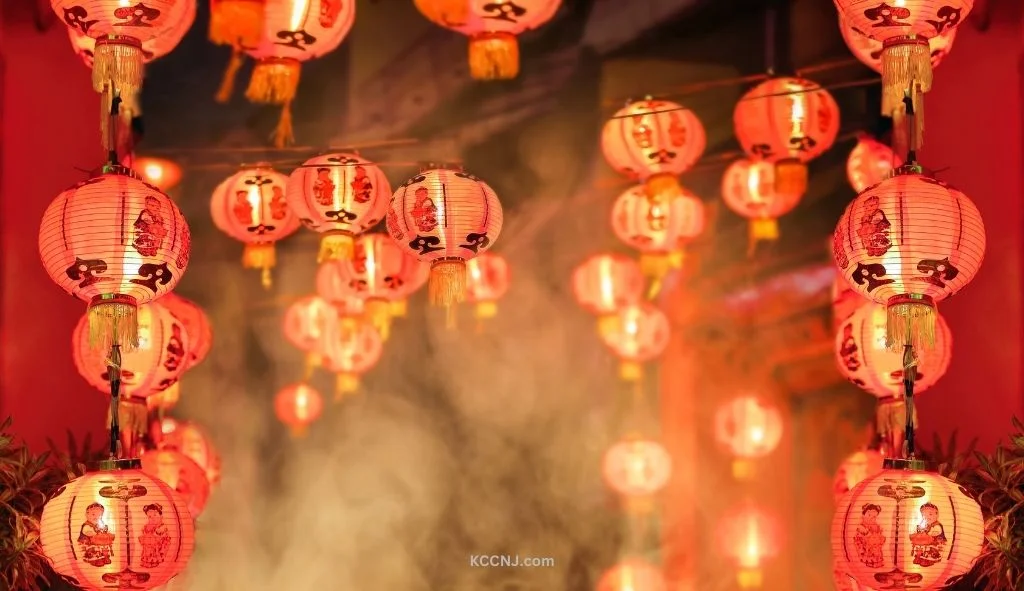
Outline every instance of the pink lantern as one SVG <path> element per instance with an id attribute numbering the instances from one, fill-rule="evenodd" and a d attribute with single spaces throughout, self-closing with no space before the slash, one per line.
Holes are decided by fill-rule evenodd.
<path id="1" fill-rule="evenodd" d="M 664 576 L 659 568 L 642 559 L 627 559 L 617 564 L 603 574 L 597 585 L 597 591 L 668 591 Z"/>
<path id="2" fill-rule="evenodd" d="M 845 42 L 855 57 L 867 66 L 878 73 L 882 74 L 882 54 L 884 47 L 883 42 L 863 34 L 847 24 L 841 13 L 839 19 L 839 27 Z M 958 30 L 954 28 L 943 34 L 932 37 L 928 40 L 931 68 L 936 68 L 951 50 Z"/>
<path id="3" fill-rule="evenodd" d="M 611 223 L 613 231 L 620 240 L 641 252 L 640 261 L 641 268 L 646 275 L 661 278 L 671 269 L 681 267 L 684 247 L 703 232 L 705 225 L 704 203 L 697 197 L 680 186 L 678 193 L 653 200 L 647 198 L 644 187 L 638 186 L 624 192 L 616 200 L 612 208 Z"/>
<path id="4" fill-rule="evenodd" d="M 149 63 L 168 54 L 179 44 L 194 22 L 197 8 L 195 0 L 185 0 L 181 2 L 184 11 L 173 10 L 167 27 L 163 34 L 141 42 L 141 50 L 144 63 Z M 86 34 L 76 27 L 68 27 L 69 39 L 75 52 L 91 70 L 93 66 L 96 42 L 95 38 Z M 162 186 L 158 183 L 151 183 L 166 191 L 169 187 Z"/>
<path id="5" fill-rule="evenodd" d="M 338 321 L 338 313 L 335 307 L 323 299 L 317 296 L 307 296 L 292 303 L 285 311 L 282 328 L 285 337 L 294 347 L 307 354 L 306 365 L 307 374 L 322 363 L 320 348 L 321 342 Z"/>
<path id="6" fill-rule="evenodd" d="M 763 161 L 742 159 L 734 162 L 727 168 L 722 181 L 722 196 L 725 203 L 733 212 L 750 220 L 750 239 L 752 243 L 762 240 L 777 240 L 779 236 L 777 219 L 792 210 L 799 202 L 802 197 L 803 191 L 781 191 L 776 188 L 775 179 L 775 167 L 770 163 Z"/>
<path id="7" fill-rule="evenodd" d="M 208 318 L 203 309 L 193 302 L 172 292 L 160 299 L 159 303 L 169 310 L 182 324 L 188 336 L 189 348 L 189 357 L 186 369 L 190 369 L 203 361 L 208 354 L 212 346 L 212 330 Z"/>
<path id="8" fill-rule="evenodd" d="M 475 314 L 477 318 L 493 318 L 497 313 L 497 302 L 508 290 L 510 282 L 509 266 L 503 257 L 488 252 L 467 262 L 467 301 L 475 304 Z"/>
<path id="9" fill-rule="evenodd" d="M 627 381 L 638 381 L 642 375 L 642 364 L 652 361 L 661 355 L 667 347 L 670 339 L 670 328 L 668 319 L 660 309 L 652 304 L 643 302 L 621 308 L 609 321 L 601 325 L 600 335 L 603 341 L 620 359 L 620 377 Z"/>
<path id="10" fill-rule="evenodd" d="M 837 471 L 834 480 L 833 494 L 837 503 L 851 490 L 864 479 L 874 476 L 882 471 L 884 457 L 878 450 L 867 449 L 852 454 L 843 461 Z"/>
<path id="11" fill-rule="evenodd" d="M 606 484 L 617 493 L 625 497 L 648 497 L 661 491 L 668 482 L 672 469 L 671 457 L 662 445 L 656 441 L 631 438 L 619 442 L 605 452 L 603 460 L 603 473 Z"/>
<path id="12" fill-rule="evenodd" d="M 852 187 L 859 193 L 870 187 L 879 183 L 887 178 L 894 169 L 903 165 L 903 160 L 889 147 L 863 134 L 848 157 L 847 164 L 847 177 Z"/>
<path id="13" fill-rule="evenodd" d="M 590 257 L 574 270 L 572 278 L 572 287 L 577 303 L 589 312 L 603 318 L 613 317 L 620 309 L 639 302 L 643 298 L 644 290 L 644 280 L 642 272 L 636 261 L 623 255 L 615 254 L 598 254 Z"/>
<path id="14" fill-rule="evenodd" d="M 336 375 L 335 401 L 340 400 L 344 395 L 358 391 L 359 385 L 359 378 L 377 364 L 383 352 L 383 339 L 375 327 L 367 321 L 358 321 L 347 324 L 336 322 L 329 326 L 328 331 L 321 340 L 318 350 L 323 362 L 324 369 Z"/>
<path id="15" fill-rule="evenodd" d="M 781 441 L 783 432 L 782 418 L 777 408 L 753 396 L 743 396 L 734 399 L 719 407 L 715 415 L 715 434 L 717 442 L 735 457 L 733 464 L 733 475 L 738 479 L 748 478 L 752 475 L 753 467 L 750 460 L 766 456 L 775 450 Z"/>
<path id="16" fill-rule="evenodd" d="M 202 512 L 208 500 L 210 491 L 210 484 L 204 470 L 192 460 L 177 450 L 171 449 L 161 449 L 159 450 L 148 450 L 141 455 L 142 471 L 147 474 L 164 482 L 184 499 L 193 518 L 198 517 Z"/>
<path id="17" fill-rule="evenodd" d="M 722 522 L 718 530 L 718 540 L 724 554 L 734 560 L 738 567 L 737 581 L 741 589 L 760 589 L 763 581 L 762 567 L 764 560 L 775 557 L 778 553 L 780 532 L 777 520 L 758 508 L 750 505 L 735 508 Z"/>
<path id="18" fill-rule="evenodd" d="M 284 387 L 275 395 L 274 406 L 278 419 L 289 428 L 293 437 L 301 437 L 305 435 L 309 426 L 319 418 L 323 410 L 323 400 L 318 391 L 303 383 L 296 383 Z"/>
<path id="19" fill-rule="evenodd" d="M 160 447 L 177 450 L 193 461 L 204 471 L 211 486 L 219 483 L 221 475 L 221 459 L 208 433 L 198 424 L 166 417 L 160 421 L 161 438 Z"/>

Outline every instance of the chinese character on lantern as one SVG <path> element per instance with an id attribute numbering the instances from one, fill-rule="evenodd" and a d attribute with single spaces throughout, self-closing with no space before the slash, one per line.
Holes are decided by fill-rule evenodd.
<path id="1" fill-rule="evenodd" d="M 613 204 L 611 216 L 612 229 L 619 239 L 640 252 L 640 266 L 644 274 L 659 281 L 672 269 L 679 269 L 682 265 L 685 246 L 701 235 L 705 226 L 704 204 L 699 198 L 682 188 L 675 194 L 655 200 L 648 199 L 644 187 L 634 187 L 621 194 Z"/>
<path id="2" fill-rule="evenodd" d="M 852 187 L 859 193 L 870 187 L 875 185 L 886 179 L 894 169 L 903 165 L 903 160 L 890 147 L 862 134 L 847 160 L 847 177 Z"/>

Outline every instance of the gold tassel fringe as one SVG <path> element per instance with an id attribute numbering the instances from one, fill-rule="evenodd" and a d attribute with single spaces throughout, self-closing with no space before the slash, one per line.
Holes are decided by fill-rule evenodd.
<path id="1" fill-rule="evenodd" d="M 304 367 L 304 381 L 309 381 L 317 368 L 321 366 L 322 360 L 321 355 L 316 352 L 308 352 L 305 358 Z"/>
<path id="2" fill-rule="evenodd" d="M 474 311 L 475 318 L 480 319 L 490 319 L 497 316 L 498 309 L 497 302 L 493 301 L 481 301 L 476 304 Z"/>
<path id="3" fill-rule="evenodd" d="M 806 192 L 808 185 L 808 170 L 807 165 L 796 159 L 784 159 L 776 163 L 774 169 L 774 191 L 787 195 L 802 195 Z"/>
<path id="4" fill-rule="evenodd" d="M 614 314 L 599 316 L 597 324 L 598 333 L 604 338 L 609 338 L 619 332 L 620 324 L 620 320 L 618 315 Z"/>
<path id="5" fill-rule="evenodd" d="M 336 375 L 334 397 L 334 402 L 339 402 L 348 395 L 357 392 L 359 387 L 359 376 L 352 374 L 343 372 Z"/>
<path id="6" fill-rule="evenodd" d="M 466 262 L 461 259 L 453 259 L 449 258 L 436 260 L 432 265 L 430 272 L 428 290 L 429 300 L 432 305 L 449 307 L 455 304 L 464 302 L 466 297 L 467 275 Z"/>
<path id="7" fill-rule="evenodd" d="M 660 173 L 649 177 L 645 182 L 645 193 L 649 201 L 666 201 L 681 195 L 681 187 L 676 177 L 669 173 Z"/>
<path id="8" fill-rule="evenodd" d="M 623 497 L 621 501 L 623 506 L 624 512 L 632 516 L 639 516 L 648 515 L 654 512 L 655 508 L 654 498 L 650 495 L 645 496 L 631 497 Z"/>
<path id="9" fill-rule="evenodd" d="M 340 231 L 330 231 L 322 234 L 317 261 L 319 263 L 330 260 L 351 260 L 354 252 L 354 238 L 351 233 Z"/>
<path id="10" fill-rule="evenodd" d="M 218 45 L 228 45 L 236 48 L 243 47 L 256 47 L 261 41 L 265 19 L 264 4 L 263 0 L 212 0 L 208 37 L 211 42 Z"/>
<path id="11" fill-rule="evenodd" d="M 741 568 L 737 573 L 737 583 L 741 589 L 761 589 L 763 582 L 762 570 L 755 568 Z"/>
<path id="12" fill-rule="evenodd" d="M 408 300 L 406 299 L 390 301 L 390 313 L 393 318 L 403 318 L 407 317 L 408 311 Z"/>
<path id="13" fill-rule="evenodd" d="M 684 251 L 678 250 L 665 253 L 641 253 L 639 261 L 640 266 L 643 273 L 646 277 L 659 278 L 663 278 L 672 270 L 681 269 L 684 258 Z"/>
<path id="14" fill-rule="evenodd" d="M 882 89 L 882 115 L 891 115 L 902 102 L 907 92 L 916 95 L 930 91 L 933 79 L 931 64 L 931 50 L 928 40 L 918 37 L 905 37 L 886 42 L 881 53 Z M 915 110 L 917 110 L 919 101 L 915 100 Z"/>
<path id="15" fill-rule="evenodd" d="M 261 269 L 261 283 L 265 289 L 269 289 L 272 285 L 272 280 L 271 269 L 276 266 L 276 251 L 273 243 L 250 243 L 244 245 L 242 261 L 243 268 L 250 269 Z"/>
<path id="16" fill-rule="evenodd" d="M 643 372 L 642 365 L 636 362 L 630 361 L 624 361 L 620 363 L 619 373 L 621 379 L 627 382 L 639 382 L 642 378 Z"/>
<path id="17" fill-rule="evenodd" d="M 515 36 L 509 33 L 499 32 L 474 34 L 469 41 L 469 66 L 471 77 L 477 80 L 491 80 L 514 79 L 519 75 L 519 51 L 518 42 Z"/>
<path id="18" fill-rule="evenodd" d="M 734 459 L 731 466 L 733 478 L 738 481 L 743 481 L 750 480 L 754 474 L 754 465 L 750 460 L 744 459 Z"/>
<path id="19" fill-rule="evenodd" d="M 749 229 L 750 240 L 754 242 L 763 241 L 777 241 L 780 235 L 777 219 L 757 218 L 750 220 Z"/>
<path id="20" fill-rule="evenodd" d="M 138 40 L 130 37 L 116 36 L 109 36 L 98 39 L 95 45 L 92 75 L 93 88 L 97 92 L 103 92 L 106 87 L 112 85 L 115 90 L 123 94 L 136 93 L 141 89 L 144 76 L 144 59 L 141 44 Z"/>
<path id="21" fill-rule="evenodd" d="M 215 96 L 215 101 L 222 104 L 228 103 L 233 95 L 235 82 L 237 74 L 243 63 L 245 53 L 236 48 L 232 52 L 231 56 L 225 70 L 221 84 Z"/>
<path id="22" fill-rule="evenodd" d="M 138 328 L 138 305 L 133 297 L 118 295 L 109 295 L 95 297 L 88 307 L 88 318 L 89 340 L 90 346 L 106 353 L 113 344 L 119 344 L 124 352 L 136 349 L 139 345 Z"/>
<path id="23" fill-rule="evenodd" d="M 247 99 L 254 103 L 280 105 L 285 105 L 291 102 L 296 95 L 301 73 L 301 64 L 297 60 L 281 58 L 267 58 L 259 61 L 254 68 L 246 92 Z"/>
<path id="24" fill-rule="evenodd" d="M 451 27 L 459 27 L 463 26 L 468 22 L 469 14 L 469 3 L 465 0 L 414 0 L 414 4 L 420 12 L 430 20 Z"/>
<path id="25" fill-rule="evenodd" d="M 154 410 L 170 410 L 177 404 L 180 399 L 180 383 L 176 382 L 163 391 L 147 397 L 146 401 L 149 409 Z"/>
<path id="26" fill-rule="evenodd" d="M 383 341 L 387 341 L 390 335 L 391 319 L 391 304 L 388 300 L 380 298 L 372 298 L 365 301 L 364 308 L 364 314 L 369 321 L 378 331 Z"/>
<path id="27" fill-rule="evenodd" d="M 933 349 L 935 345 L 936 319 L 936 309 L 933 301 L 930 297 L 910 294 L 898 296 L 889 299 L 886 306 L 887 316 L 887 323 L 886 344 L 890 351 L 901 353 L 906 345 L 911 345 L 918 351 L 924 351 Z"/>

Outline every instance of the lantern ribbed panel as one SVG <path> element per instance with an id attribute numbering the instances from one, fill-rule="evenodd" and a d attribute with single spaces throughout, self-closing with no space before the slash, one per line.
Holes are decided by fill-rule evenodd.
<path id="1" fill-rule="evenodd" d="M 563 0 L 516 0 L 516 2 L 480 2 L 473 0 L 463 0 L 466 5 L 464 20 L 457 22 L 448 19 L 431 5 L 437 4 L 436 0 L 414 0 L 414 4 L 427 19 L 438 25 L 470 36 L 485 33 L 504 33 L 516 35 L 537 28 L 549 21 L 559 9 Z"/>
<path id="2" fill-rule="evenodd" d="M 724 203 L 736 214 L 749 219 L 776 219 L 792 210 L 800 201 L 802 194 L 775 190 L 775 169 L 769 162 L 742 159 L 734 162 L 729 166 L 723 176 L 721 191 Z"/>
<path id="3" fill-rule="evenodd" d="M 715 437 L 718 442 L 736 457 L 745 459 L 763 457 L 774 451 L 780 443 L 783 433 L 782 417 L 776 407 L 752 396 L 744 396 L 732 400 L 719 407 L 715 414 Z"/>
<path id="4" fill-rule="evenodd" d="M 89 472 L 60 488 L 44 507 L 40 523 L 40 543 L 56 572 L 66 577 L 79 586 L 91 589 L 123 588 L 155 589 L 184 570 L 194 550 L 194 524 L 184 500 L 167 485 L 137 469 Z"/>
<path id="5" fill-rule="evenodd" d="M 667 591 L 668 588 L 660 568 L 642 559 L 627 559 L 620 562 L 603 574 L 597 585 L 597 591 L 657 591 Z"/>
<path id="6" fill-rule="evenodd" d="M 640 186 L 628 190 L 620 195 L 612 205 L 611 224 L 616 236 L 626 244 L 644 253 L 664 253 L 676 251 L 700 235 L 705 228 L 705 215 L 703 202 L 684 188 L 681 194 L 654 201 L 647 198 L 644 187 Z"/>
<path id="7" fill-rule="evenodd" d="M 986 241 L 984 225 L 981 216 L 973 202 L 959 191 L 942 182 L 920 174 L 899 174 L 863 192 L 847 207 L 833 235 L 833 255 L 840 272 L 858 292 L 878 303 L 885 303 L 892 297 L 904 294 L 928 296 L 937 302 L 959 291 L 977 274 L 984 256 Z"/>
<path id="8" fill-rule="evenodd" d="M 176 449 L 161 449 L 159 450 L 148 450 L 141 455 L 142 469 L 145 473 L 164 482 L 184 499 L 189 512 L 193 518 L 198 518 L 202 512 L 209 498 L 210 486 L 206 473 L 198 464 Z"/>
<path id="9" fill-rule="evenodd" d="M 151 157 L 132 157 L 131 167 L 142 179 L 165 192 L 177 186 L 181 179 L 182 175 L 181 167 L 173 161 L 167 159 Z"/>
<path id="10" fill-rule="evenodd" d="M 160 447 L 179 451 L 198 465 L 204 471 L 211 486 L 219 483 L 221 475 L 221 459 L 208 433 L 200 425 L 190 422 L 177 420 L 169 417 L 161 420 L 162 439 L 160 443 Z"/>
<path id="11" fill-rule="evenodd" d="M 184 324 L 165 307 L 156 301 L 142 306 L 138 310 L 139 348 L 121 352 L 121 396 L 143 398 L 158 394 L 176 383 L 187 367 L 190 355 L 190 340 Z M 77 324 L 72 336 L 72 352 L 75 365 L 79 373 L 90 385 L 106 394 L 110 394 L 110 385 L 107 374 L 107 357 L 109 351 L 91 347 L 89 341 L 88 316 L 84 315 Z"/>
<path id="12" fill-rule="evenodd" d="M 655 174 L 668 174 L 676 176 L 690 169 L 703 155 L 706 145 L 705 129 L 696 114 L 676 103 L 662 100 L 645 100 L 632 103 L 621 109 L 603 125 L 601 142 L 602 152 L 609 165 L 619 173 L 644 181 Z"/>
<path id="13" fill-rule="evenodd" d="M 837 136 L 840 124 L 840 115 L 838 106 L 829 92 L 816 83 L 804 79 L 784 77 L 767 80 L 747 92 L 736 105 L 734 112 L 734 126 L 737 139 L 748 157 L 775 162 L 785 159 L 795 159 L 805 163 L 819 156 L 831 147 Z"/>
<path id="14" fill-rule="evenodd" d="M 510 285 L 510 275 L 508 263 L 503 257 L 490 253 L 483 254 L 467 262 L 467 301 L 476 303 L 488 301 L 497 301 L 506 294 Z"/>
<path id="15" fill-rule="evenodd" d="M 299 383 L 286 386 L 277 393 L 274 402 L 275 412 L 279 420 L 287 426 L 301 430 L 319 418 L 323 409 L 323 399 L 319 392 L 306 384 Z"/>
<path id="16" fill-rule="evenodd" d="M 334 281 L 347 279 L 349 288 L 362 300 L 378 299 L 391 300 L 400 299 L 406 295 L 406 278 L 413 275 L 420 262 L 406 254 L 405 250 L 385 233 L 370 233 L 357 236 L 353 260 L 342 260 L 326 263 L 322 266 L 333 265 L 337 267 L 334 271 L 324 273 L 333 273 Z M 332 291 L 344 293 L 344 288 Z"/>
<path id="17" fill-rule="evenodd" d="M 211 201 L 211 213 L 215 226 L 230 237 L 248 244 L 273 243 L 294 233 L 301 226 L 298 218 L 289 207 L 285 195 L 288 177 L 275 171 L 267 165 L 256 165 L 239 171 L 218 185 L 213 193 Z"/>
<path id="18" fill-rule="evenodd" d="M 733 560 L 742 569 L 757 569 L 764 559 L 772 558 L 778 555 L 780 530 L 777 519 L 758 507 L 748 504 L 744 504 L 732 509 L 720 522 L 718 530 L 718 542 L 723 554 Z"/>
<path id="19" fill-rule="evenodd" d="M 392 193 L 391 188 L 383 171 L 370 161 L 354 154 L 344 153 L 333 153 L 312 158 L 293 171 L 289 177 L 286 196 L 289 205 L 304 225 L 317 232 L 340 231 L 352 234 L 358 234 L 370 229 L 383 219 Z"/>
<path id="20" fill-rule="evenodd" d="M 574 270 L 572 278 L 573 291 L 578 304 L 589 312 L 599 315 L 613 314 L 623 307 L 637 303 L 642 299 L 644 291 L 644 277 L 638 264 L 631 258 L 617 254 L 603 254 L 592 256 Z"/>
<path id="21" fill-rule="evenodd" d="M 336 322 L 329 325 L 326 333 L 317 348 L 323 360 L 323 366 L 328 372 L 361 375 L 373 368 L 380 359 L 383 351 L 383 341 L 379 332 L 373 325 L 365 321 L 359 321 L 354 323 L 346 323 Z"/>
<path id="22" fill-rule="evenodd" d="M 320 57 L 336 49 L 350 32 L 355 19 L 356 2 L 352 0 L 266 0 L 264 4 L 264 25 L 261 40 L 255 48 L 245 50 L 253 59 L 282 58 L 301 62 Z"/>
<path id="23" fill-rule="evenodd" d="M 847 160 L 847 177 L 854 190 L 859 193 L 870 187 L 879 183 L 887 178 L 893 169 L 903 165 L 903 160 L 888 146 L 868 137 L 860 137 Z"/>
<path id="24" fill-rule="evenodd" d="M 670 339 L 670 326 L 667 316 L 655 305 L 645 302 L 640 302 L 620 309 L 615 316 L 616 320 L 603 326 L 600 335 L 603 342 L 623 361 L 642 363 L 654 360 L 664 352 Z"/>
<path id="25" fill-rule="evenodd" d="M 656 441 L 640 439 L 628 439 L 617 443 L 608 449 L 603 456 L 602 471 L 606 483 L 610 489 L 625 497 L 646 497 L 657 493 L 662 490 L 667 483 L 672 473 L 672 462 L 671 457 L 662 445 Z"/>
<path id="26" fill-rule="evenodd" d="M 352 284 L 351 265 L 343 266 L 337 261 L 328 261 L 319 265 L 316 277 L 316 290 L 319 297 L 335 306 L 339 313 L 344 316 L 356 316 L 362 314 L 364 309 L 364 302 Z M 420 273 L 425 275 L 427 273 L 421 269 Z"/>
<path id="27" fill-rule="evenodd" d="M 60 20 L 70 28 L 95 39 L 111 35 L 116 36 L 128 36 L 144 43 L 163 36 L 173 34 L 190 12 L 194 20 L 196 8 L 195 0 L 149 0 L 129 4 L 121 0 L 51 0 L 51 5 Z"/>
<path id="28" fill-rule="evenodd" d="M 189 359 L 185 369 L 189 369 L 201 363 L 207 356 L 212 346 L 212 329 L 205 311 L 195 303 L 172 292 L 160 299 L 159 304 L 166 308 L 183 324 L 188 340 Z"/>
<path id="29" fill-rule="evenodd" d="M 44 212 L 39 232 L 39 252 L 46 271 L 54 281 L 67 292 L 88 303 L 100 295 L 118 294 L 132 297 L 139 305 L 166 294 L 175 287 L 188 265 L 191 246 L 191 237 L 187 222 L 170 198 L 153 186 L 125 174 L 104 173 L 78 184 L 61 193 Z"/>
<path id="30" fill-rule="evenodd" d="M 149 63 L 168 54 L 179 44 L 194 22 L 196 14 L 196 4 L 194 0 L 181 1 L 185 11 L 173 11 L 172 16 L 173 22 L 169 23 L 165 31 L 160 35 L 142 42 L 142 50 L 144 63 Z M 92 36 L 82 33 L 79 27 L 68 27 L 69 40 L 75 52 L 87 67 L 92 68 L 96 41 Z M 166 191 L 167 187 L 158 183 L 153 183 Z"/>
<path id="31" fill-rule="evenodd" d="M 837 505 L 847 493 L 868 477 L 873 477 L 882 471 L 884 458 L 879 451 L 869 449 L 858 451 L 845 458 L 838 468 L 834 478 L 833 494 Z"/>
<path id="32" fill-rule="evenodd" d="M 837 275 L 832 285 L 831 291 L 832 307 L 834 324 L 837 328 L 841 323 L 850 318 L 850 316 L 868 302 L 861 294 L 851 288 L 849 283 L 841 275 Z"/>
<path id="33" fill-rule="evenodd" d="M 895 6 L 873 0 L 833 0 L 841 17 L 855 31 L 878 41 L 910 35 L 918 35 L 929 39 L 951 31 L 966 19 L 974 4 L 974 0 L 903 0 Z"/>
<path id="34" fill-rule="evenodd" d="M 845 42 L 853 55 L 859 60 L 874 71 L 881 73 L 882 69 L 881 55 L 883 47 L 883 41 L 872 38 L 854 29 L 846 23 L 840 14 L 839 26 Z M 955 40 L 957 29 L 953 28 L 940 35 L 929 38 L 929 44 L 931 52 L 931 64 L 933 69 L 939 65 L 952 48 Z"/>
<path id="35" fill-rule="evenodd" d="M 832 522 L 832 550 L 839 569 L 849 573 L 860 584 L 881 589 L 910 587 L 925 590 L 942 588 L 950 578 L 966 573 L 981 550 L 984 534 L 984 523 L 980 506 L 955 483 L 935 473 L 894 469 L 887 469 L 859 483 L 840 503 Z"/>
<path id="36" fill-rule="evenodd" d="M 891 351 L 886 347 L 887 324 L 887 314 L 885 306 L 865 301 L 839 328 L 836 335 L 834 348 L 838 367 L 841 374 L 855 385 L 879 398 L 903 397 L 903 351 Z M 915 351 L 918 363 L 913 394 L 919 394 L 930 388 L 946 373 L 952 358 L 952 335 L 948 325 L 941 315 L 936 316 L 935 347 Z"/>
<path id="37" fill-rule="evenodd" d="M 328 326 L 336 321 L 338 314 L 337 310 L 325 300 L 317 296 L 307 296 L 293 303 L 286 309 L 283 319 L 282 330 L 287 340 L 302 352 L 310 352 L 316 349 Z"/>

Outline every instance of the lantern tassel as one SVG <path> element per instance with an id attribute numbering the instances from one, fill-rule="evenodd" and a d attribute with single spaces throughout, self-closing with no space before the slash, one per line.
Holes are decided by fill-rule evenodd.
<path id="1" fill-rule="evenodd" d="M 294 141 L 292 121 L 291 104 L 296 95 L 301 73 L 301 65 L 297 60 L 284 58 L 261 59 L 254 68 L 246 93 L 247 99 L 254 103 L 280 105 L 282 108 L 280 118 L 272 136 L 275 147 L 282 148 Z"/>
<path id="2" fill-rule="evenodd" d="M 215 101 L 222 104 L 228 103 L 233 95 L 235 83 L 238 72 L 243 64 L 244 54 L 240 49 L 236 48 L 232 51 L 231 56 L 227 65 L 219 88 L 215 96 Z"/>
<path id="3" fill-rule="evenodd" d="M 306 354 L 304 365 L 304 381 L 307 382 L 311 379 L 315 371 L 321 364 L 321 356 L 317 353 L 311 352 Z"/>
<path id="4" fill-rule="evenodd" d="M 120 345 L 112 344 L 106 361 L 107 369 L 107 377 L 110 383 L 111 401 L 108 412 L 109 430 L 109 453 L 110 459 L 118 459 L 120 455 L 120 426 L 118 406 L 120 391 L 121 375 L 120 371 L 121 363 Z"/>
<path id="5" fill-rule="evenodd" d="M 101 93 L 109 86 L 122 93 L 137 92 L 142 86 L 144 75 L 144 59 L 141 42 L 131 36 L 109 35 L 97 40 L 94 49 L 94 56 L 92 72 L 92 79 L 94 90 Z"/>
<path id="6" fill-rule="evenodd" d="M 894 397 L 880 400 L 876 408 L 876 430 L 882 443 L 880 450 L 884 458 L 901 458 L 903 454 L 904 443 L 906 439 L 906 426 L 909 422 L 916 430 L 917 420 L 916 409 L 907 410 L 905 397 Z"/>
<path id="7" fill-rule="evenodd" d="M 906 294 L 891 297 L 886 304 L 887 319 L 886 344 L 890 351 L 901 352 L 906 345 L 910 345 L 917 349 L 926 350 L 934 349 L 936 328 L 936 312 L 934 301 L 928 296 L 912 294 Z"/>
<path id="8" fill-rule="evenodd" d="M 887 116 L 893 113 L 899 106 L 906 94 L 927 93 L 931 88 L 933 78 L 931 64 L 931 50 L 928 40 L 918 36 L 907 36 L 889 40 L 884 43 L 881 55 L 882 89 L 882 114 Z"/>
<path id="9" fill-rule="evenodd" d="M 383 341 L 387 341 L 390 335 L 391 319 L 391 305 L 388 300 L 380 298 L 372 298 L 365 301 L 364 307 L 364 311 L 368 320 L 378 331 Z"/>
<path id="10" fill-rule="evenodd" d="M 466 264 L 463 259 L 448 258 L 435 261 L 432 266 L 430 272 L 428 290 L 429 300 L 432 305 L 449 307 L 465 301 L 467 284 L 467 273 Z"/>
<path id="11" fill-rule="evenodd" d="M 208 36 L 209 40 L 216 45 L 228 45 L 236 48 L 247 47 L 254 47 L 259 44 L 263 29 L 265 12 L 263 0 L 212 0 Z"/>
<path id="12" fill-rule="evenodd" d="M 498 310 L 497 302 L 490 300 L 485 301 L 481 301 L 476 304 L 474 311 L 474 315 L 477 319 L 484 320 L 493 318 L 497 316 Z"/>
<path id="13" fill-rule="evenodd" d="M 774 188 L 776 192 L 788 195 L 802 195 L 807 192 L 808 182 L 808 168 L 801 160 L 795 159 L 784 159 L 777 162 L 774 167 Z"/>
<path id="14" fill-rule="evenodd" d="M 352 260 L 354 253 L 354 237 L 349 232 L 335 231 L 329 231 L 322 236 L 317 261 L 319 263 L 331 260 Z"/>
<path id="15" fill-rule="evenodd" d="M 915 415 L 914 400 L 914 386 L 917 375 L 918 360 L 912 345 L 904 345 L 903 368 L 904 402 L 906 410 L 906 418 L 904 426 L 903 459 L 911 459 L 915 458 L 915 425 L 913 419 Z"/>
<path id="16" fill-rule="evenodd" d="M 261 283 L 264 289 L 269 289 L 272 285 L 272 276 L 271 271 L 276 265 L 276 251 L 273 243 L 252 243 L 244 245 L 242 261 L 243 268 L 250 269 L 261 269 Z"/>
<path id="17" fill-rule="evenodd" d="M 649 201 L 666 201 L 682 194 L 681 187 L 676 177 L 669 173 L 661 173 L 649 177 L 645 182 L 645 194 Z"/>
<path id="18" fill-rule="evenodd" d="M 294 135 L 292 114 L 291 107 L 291 100 L 282 105 L 278 123 L 271 137 L 273 144 L 276 148 L 283 148 L 295 142 Z"/>
<path id="19" fill-rule="evenodd" d="M 733 460 L 731 467 L 733 478 L 738 481 L 747 481 L 753 478 L 755 471 L 754 463 L 750 461 L 751 460 L 738 458 Z"/>
<path id="20" fill-rule="evenodd" d="M 101 349 L 108 349 L 112 346 L 117 345 L 123 347 L 125 351 L 133 351 L 139 346 L 138 331 L 138 305 L 133 297 L 113 294 L 98 296 L 90 303 L 88 310 L 88 325 L 90 346 Z"/>
<path id="21" fill-rule="evenodd" d="M 398 300 L 395 300 L 390 303 L 390 313 L 393 318 L 403 318 L 407 317 L 408 311 L 408 303 L 407 299 L 402 299 Z"/>
<path id="22" fill-rule="evenodd" d="M 741 589 L 761 589 L 763 582 L 763 576 L 761 570 L 756 568 L 741 568 L 737 573 L 737 583 Z"/>
<path id="23" fill-rule="evenodd" d="M 633 361 L 623 361 L 620 363 L 619 372 L 620 377 L 623 381 L 630 382 L 637 382 L 641 380 L 643 375 L 643 369 L 641 364 Z"/>
<path id="24" fill-rule="evenodd" d="M 295 439 L 301 439 L 306 437 L 308 433 L 308 427 L 305 425 L 292 425 L 290 428 L 290 432 L 291 436 Z"/>
<path id="25" fill-rule="evenodd" d="M 117 415 L 116 422 L 121 451 L 119 457 L 126 455 L 130 457 L 136 457 L 145 449 L 142 449 L 149 429 L 149 411 L 147 401 L 138 398 L 126 397 L 122 394 L 116 403 Z M 112 412 L 114 405 L 108 411 L 107 421 L 113 431 L 114 420 Z"/>
<path id="26" fill-rule="evenodd" d="M 474 35 L 469 40 L 469 66 L 471 77 L 477 80 L 497 80 L 514 79 L 519 75 L 519 48 L 517 39 L 514 34 L 503 32 L 487 32 Z"/>
<path id="27" fill-rule="evenodd" d="M 747 256 L 751 257 L 756 253 L 757 245 L 761 242 L 773 242 L 779 239 L 780 234 L 777 220 L 773 219 L 756 218 L 750 220 L 749 225 L 748 247 Z"/>
<path id="28" fill-rule="evenodd" d="M 336 375 L 334 396 L 334 402 L 341 402 L 346 396 L 358 391 L 359 385 L 359 379 L 357 375 L 345 372 L 341 372 Z"/>

